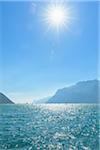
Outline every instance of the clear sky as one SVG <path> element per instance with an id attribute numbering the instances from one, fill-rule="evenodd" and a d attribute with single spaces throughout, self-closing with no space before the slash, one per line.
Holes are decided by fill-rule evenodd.
<path id="1" fill-rule="evenodd" d="M 8 96 L 17 103 L 30 102 L 35 99 L 53 95 L 57 89 L 65 87 L 78 81 L 83 80 L 93 79 L 97 78 L 98 51 L 98 2 L 72 2 L 64 4 L 67 9 L 67 4 L 72 8 L 73 14 L 73 19 L 69 26 L 69 30 L 64 28 L 57 34 L 54 28 L 51 27 L 48 31 L 48 25 L 43 19 L 45 11 L 49 4 L 45 2 L 37 2 L 0 2 L 0 21 L 1 19 L 0 28 L 0 33 L 2 33 L 0 37 L 0 73 L 0 91 Z"/>

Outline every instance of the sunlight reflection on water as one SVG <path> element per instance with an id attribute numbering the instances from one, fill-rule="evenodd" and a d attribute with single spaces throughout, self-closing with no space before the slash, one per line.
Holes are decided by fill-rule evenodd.
<path id="1" fill-rule="evenodd" d="M 13 150 L 95 150 L 99 150 L 99 144 L 98 137 L 99 132 L 98 111 L 98 106 L 94 104 L 40 104 L 42 105 L 36 104 L 38 105 L 1 105 L 0 108 L 0 150 L 8 150 L 6 149 Z"/>

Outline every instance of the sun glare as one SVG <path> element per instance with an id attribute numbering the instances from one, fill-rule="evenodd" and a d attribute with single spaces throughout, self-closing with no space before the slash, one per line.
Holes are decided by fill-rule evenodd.
<path id="1" fill-rule="evenodd" d="M 53 26 L 58 27 L 64 24 L 66 18 L 65 11 L 64 12 L 63 8 L 59 7 L 52 7 L 50 11 L 49 9 L 47 16 L 48 14 L 48 18 L 49 24 L 50 22 Z"/>
<path id="2" fill-rule="evenodd" d="M 65 27 L 68 29 L 72 20 L 72 12 L 71 8 L 61 4 L 52 4 L 50 5 L 45 9 L 43 17 L 43 21 L 47 24 L 49 29 L 52 28 L 58 32 Z"/>

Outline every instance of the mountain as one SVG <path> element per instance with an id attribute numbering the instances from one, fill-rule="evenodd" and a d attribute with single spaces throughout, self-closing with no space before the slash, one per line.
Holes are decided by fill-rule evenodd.
<path id="1" fill-rule="evenodd" d="M 2 93 L 0 93 L 0 104 L 14 104 L 11 100 Z"/>
<path id="2" fill-rule="evenodd" d="M 51 97 L 44 97 L 44 98 L 36 100 L 33 100 L 33 103 L 38 104 L 43 103 L 47 103 Z"/>
<path id="3" fill-rule="evenodd" d="M 100 81 L 96 80 L 89 80 L 87 81 L 83 81 L 79 82 L 76 84 L 69 87 L 63 88 L 64 89 L 59 89 L 55 94 L 54 96 L 49 99 L 48 103 L 94 103 L 98 102 L 99 98 L 99 89 Z"/>

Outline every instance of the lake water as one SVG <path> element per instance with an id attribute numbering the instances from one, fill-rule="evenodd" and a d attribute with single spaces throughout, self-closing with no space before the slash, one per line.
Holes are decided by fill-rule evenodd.
<path id="1" fill-rule="evenodd" d="M 0 105 L 0 150 L 99 150 L 99 124 L 98 105 L 94 104 L 43 104 L 31 105 L 25 104 L 27 105 Z"/>

